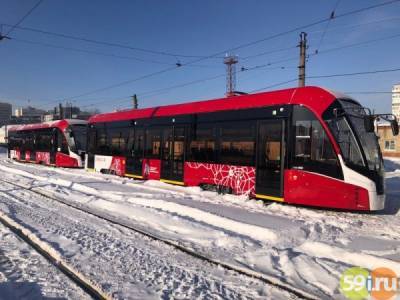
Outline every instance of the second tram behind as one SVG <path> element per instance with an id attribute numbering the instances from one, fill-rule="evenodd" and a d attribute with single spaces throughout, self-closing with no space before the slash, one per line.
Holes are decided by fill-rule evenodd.
<path id="1" fill-rule="evenodd" d="M 8 134 L 8 139 L 9 157 L 19 161 L 36 163 L 61 167 L 83 167 L 84 156 L 86 151 L 87 131 L 87 121 L 79 120 L 69 120 L 68 119 L 36 124 L 20 125 L 10 126 Z"/>

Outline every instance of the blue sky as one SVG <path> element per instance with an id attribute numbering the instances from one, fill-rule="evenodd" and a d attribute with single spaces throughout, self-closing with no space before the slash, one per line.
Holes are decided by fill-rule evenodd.
<path id="1" fill-rule="evenodd" d="M 6 101 L 18 106 L 30 104 L 37 107 L 52 108 L 57 102 L 71 99 L 76 105 L 108 111 L 130 107 L 131 103 L 128 96 L 135 93 L 139 95 L 139 106 L 144 107 L 220 97 L 225 94 L 225 68 L 220 57 L 207 59 L 154 76 L 100 92 L 86 94 L 92 91 L 130 80 L 168 68 L 179 62 L 184 64 L 195 59 L 181 56 L 159 55 L 136 50 L 105 46 L 16 29 L 10 35 L 13 39 L 0 41 L 0 101 Z M 206 56 L 328 17 L 337 3 L 336 15 L 386 1 L 353 0 L 300 1 L 212 0 L 194 1 L 108 1 L 44 0 L 41 4 L 21 25 L 27 27 L 152 50 L 188 56 Z M 327 28 L 325 23 L 307 29 L 310 55 L 319 47 L 320 54 L 308 57 L 307 75 L 312 76 L 396 68 L 400 67 L 399 51 L 400 36 L 336 51 L 326 51 L 334 48 L 392 36 L 400 33 L 400 2 L 391 5 L 332 20 Z M 233 51 L 239 58 L 238 68 L 253 68 L 271 63 L 270 66 L 242 72 L 238 71 L 236 89 L 247 92 L 296 78 L 297 74 L 299 31 L 284 36 Z M 345 92 L 390 91 L 393 84 L 400 82 L 400 72 L 370 75 L 306 80 L 308 85 L 318 85 Z M 14 24 L 37 2 L 32 0 L 0 0 L 0 24 Z M 390 112 L 391 94 L 353 94 L 362 104 L 381 112 Z M 219 76 L 218 78 L 157 93 L 153 91 L 194 81 Z M 245 60 L 248 56 L 279 49 L 287 49 Z M 34 44 L 32 42 L 77 49 L 73 51 Z M 296 86 L 296 81 L 276 88 Z M 326 27 L 326 32 L 321 44 L 321 35 Z M 3 25 L 3 34 L 10 28 Z M 80 50 L 105 54 L 86 53 Z"/>

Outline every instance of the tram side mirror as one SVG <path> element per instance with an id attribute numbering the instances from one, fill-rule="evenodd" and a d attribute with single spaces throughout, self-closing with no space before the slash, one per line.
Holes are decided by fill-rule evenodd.
<path id="1" fill-rule="evenodd" d="M 375 130 L 374 122 L 375 118 L 374 117 L 370 115 L 366 115 L 365 117 L 364 115 L 364 126 L 366 130 L 366 132 L 374 132 Z"/>
<path id="2" fill-rule="evenodd" d="M 398 119 L 395 119 L 390 121 L 393 135 L 396 136 L 399 134 L 399 126 L 397 120 Z"/>

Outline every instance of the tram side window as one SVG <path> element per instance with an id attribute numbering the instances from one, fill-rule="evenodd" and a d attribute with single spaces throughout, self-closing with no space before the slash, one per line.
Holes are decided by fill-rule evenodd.
<path id="1" fill-rule="evenodd" d="M 129 130 L 130 129 L 121 127 L 122 128 L 116 128 L 108 129 L 108 144 L 111 145 L 111 154 L 114 155 L 121 155 L 125 154 L 126 150 L 126 146 L 129 135 Z"/>
<path id="2" fill-rule="evenodd" d="M 91 153 L 95 154 L 96 152 L 96 141 L 97 133 L 96 129 L 92 124 L 88 129 L 88 152 Z"/>
<path id="3" fill-rule="evenodd" d="M 192 137 L 189 148 L 189 160 L 203 162 L 214 162 L 216 158 L 215 147 L 216 141 L 214 124 L 204 124 L 198 123 L 196 127 L 192 131 Z"/>
<path id="4" fill-rule="evenodd" d="M 134 128 L 130 128 L 132 129 L 129 129 L 127 140 L 126 147 L 126 151 L 128 155 L 129 155 L 133 154 L 134 148 L 134 140 L 135 132 Z"/>
<path id="5" fill-rule="evenodd" d="M 24 142 L 24 146 L 25 150 L 33 150 L 34 148 L 34 133 L 32 132 L 27 132 L 25 133 Z"/>
<path id="6" fill-rule="evenodd" d="M 8 146 L 9 150 L 11 150 L 15 148 L 16 146 L 15 147 L 16 142 L 15 133 L 10 131 L 9 130 L 8 137 Z"/>
<path id="7" fill-rule="evenodd" d="M 324 129 L 320 123 L 316 118 L 311 111 L 301 106 L 294 106 L 293 117 L 294 147 L 293 167 L 299 168 L 337 178 L 341 178 L 341 173 L 337 158 L 330 141 Z"/>
<path id="8" fill-rule="evenodd" d="M 364 161 L 363 163 L 362 155 L 358 146 L 356 140 L 347 120 L 343 117 L 339 118 L 332 120 L 326 120 L 331 130 L 338 141 L 340 147 L 343 154 L 344 154 L 344 158 L 346 162 L 357 166 L 365 166 Z"/>
<path id="9" fill-rule="evenodd" d="M 220 126 L 220 157 L 219 161 L 224 164 L 243 165 L 249 166 L 254 165 L 255 157 L 254 153 L 255 147 L 255 127 L 253 122 L 245 121 L 240 122 L 230 123 L 222 123 Z"/>
<path id="10" fill-rule="evenodd" d="M 41 130 L 36 133 L 36 150 L 39 151 L 47 152 L 51 150 L 52 146 L 52 132 L 49 130 Z"/>
<path id="11" fill-rule="evenodd" d="M 160 158 L 160 152 L 161 140 L 160 129 L 155 128 L 151 128 L 151 129 L 146 130 L 146 141 L 145 156 L 148 158 Z"/>
<path id="12" fill-rule="evenodd" d="M 78 125 L 73 125 L 70 127 L 72 131 L 72 138 L 74 145 L 75 143 L 75 147 L 74 151 L 78 152 L 82 151 L 86 151 L 87 147 L 87 133 L 88 127 L 85 125 L 76 124 Z"/>
<path id="13" fill-rule="evenodd" d="M 137 128 L 135 129 L 134 140 L 134 155 L 136 158 L 140 158 L 143 156 L 144 146 L 144 130 L 141 128 Z"/>
<path id="14" fill-rule="evenodd" d="M 129 139 L 130 133 L 132 130 L 133 132 L 132 128 L 124 127 L 121 132 L 121 137 L 120 144 L 121 154 L 125 155 L 128 151 L 129 150 L 127 147 Z"/>
<path id="15" fill-rule="evenodd" d="M 24 145 L 24 141 L 23 136 L 24 138 L 24 133 L 20 131 L 21 132 L 17 132 L 16 137 L 16 143 L 17 147 L 21 150 L 23 150 Z"/>
<path id="16" fill-rule="evenodd" d="M 20 147 L 23 151 L 27 150 L 26 144 L 27 132 L 25 131 L 23 131 L 21 132 L 20 133 L 21 147 Z"/>
<path id="17" fill-rule="evenodd" d="M 16 149 L 21 147 L 22 143 L 21 136 L 19 132 L 10 132 L 9 135 L 9 143 L 10 149 Z"/>
<path id="18" fill-rule="evenodd" d="M 178 160 L 182 160 L 184 159 L 185 145 L 185 141 L 187 132 L 186 132 L 185 128 L 175 128 L 174 135 L 174 159 Z"/>
<path id="19" fill-rule="evenodd" d="M 66 138 L 64 134 L 58 128 L 56 132 L 57 140 L 57 148 L 61 150 L 61 153 L 68 154 L 69 154 L 69 150 Z"/>
<path id="20" fill-rule="evenodd" d="M 107 143 L 107 134 L 105 128 L 97 128 L 96 133 L 96 140 L 97 150 L 98 154 L 106 155 L 110 154 L 110 149 L 108 144 Z"/>

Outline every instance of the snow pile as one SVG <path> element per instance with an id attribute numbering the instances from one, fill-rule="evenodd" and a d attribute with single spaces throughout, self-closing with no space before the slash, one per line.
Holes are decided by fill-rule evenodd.
<path id="1" fill-rule="evenodd" d="M 353 266 L 359 266 L 371 270 L 377 267 L 377 266 L 389 268 L 398 274 L 400 274 L 400 263 L 390 260 L 366 254 L 353 252 L 340 248 L 329 245 L 316 242 L 306 242 L 296 248 L 296 250 L 318 258 L 330 259 L 330 260 L 343 262 Z"/>
<path id="2" fill-rule="evenodd" d="M 192 218 L 193 220 L 234 232 L 242 235 L 247 236 L 259 241 L 276 241 L 278 238 L 275 232 L 268 229 L 239 222 L 212 214 L 198 209 L 162 200 L 154 200 L 130 197 L 127 200 L 132 203 L 142 205 L 140 206 L 155 208 L 172 214 L 176 214 L 180 216 Z"/>

